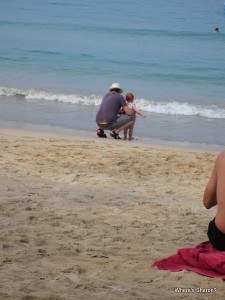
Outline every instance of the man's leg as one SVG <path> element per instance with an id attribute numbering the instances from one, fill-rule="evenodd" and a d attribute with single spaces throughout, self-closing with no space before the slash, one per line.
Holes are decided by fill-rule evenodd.
<path id="1" fill-rule="evenodd" d="M 120 139 L 119 134 L 119 132 L 123 130 L 127 130 L 129 128 L 133 125 L 135 120 L 135 116 L 122 115 L 117 119 L 116 123 L 109 125 L 111 126 L 107 128 L 112 130 L 112 133 L 111 131 L 110 136 L 116 139 Z"/>
<path id="2" fill-rule="evenodd" d="M 135 120 L 131 121 L 124 125 L 119 128 L 117 128 L 114 132 L 117 134 L 119 134 L 120 131 L 129 129 L 130 127 L 134 125 L 134 121 Z"/>
<path id="3" fill-rule="evenodd" d="M 127 130 L 129 128 L 133 125 L 134 121 L 131 121 L 127 123 L 127 124 L 120 127 L 115 130 L 113 130 L 110 134 L 110 136 L 114 138 L 115 139 L 121 139 L 119 135 L 119 132 L 123 130 Z"/>

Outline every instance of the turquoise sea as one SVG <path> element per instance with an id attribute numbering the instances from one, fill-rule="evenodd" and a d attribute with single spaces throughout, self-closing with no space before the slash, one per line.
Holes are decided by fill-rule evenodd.
<path id="1" fill-rule="evenodd" d="M 119 82 L 126 92 L 130 91 L 134 93 L 137 106 L 147 114 L 147 119 L 138 118 L 135 130 L 136 137 L 142 141 L 150 139 L 157 141 L 208 144 L 225 146 L 225 23 L 224 0 L 170 0 L 132 0 L 96 1 L 86 0 L 0 0 L 0 126 L 42 126 L 51 130 L 58 128 L 62 132 L 70 130 L 81 131 L 94 136 L 96 130 L 95 115 L 104 93 L 113 82 Z M 215 27 L 219 28 L 219 33 L 214 32 Z"/>

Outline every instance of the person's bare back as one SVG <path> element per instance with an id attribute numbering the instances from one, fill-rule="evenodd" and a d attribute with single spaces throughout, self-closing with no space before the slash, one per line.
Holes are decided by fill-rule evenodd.
<path id="1" fill-rule="evenodd" d="M 225 152 L 221 152 L 217 158 L 209 181 L 206 186 L 204 193 L 203 200 L 204 206 L 208 209 L 217 205 L 217 212 L 215 218 L 209 225 L 208 233 L 209 239 L 216 239 L 219 244 L 217 247 L 217 243 L 213 244 L 214 241 L 210 240 L 215 248 L 219 248 L 225 250 Z"/>

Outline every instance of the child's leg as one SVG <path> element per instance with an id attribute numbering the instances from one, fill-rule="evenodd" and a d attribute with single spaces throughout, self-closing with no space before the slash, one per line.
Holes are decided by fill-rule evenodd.
<path id="1" fill-rule="evenodd" d="M 131 141 L 133 138 L 133 133 L 135 121 L 133 124 L 129 129 L 129 140 Z"/>
<path id="2" fill-rule="evenodd" d="M 128 129 L 125 129 L 124 132 L 124 140 L 127 140 L 127 135 Z"/>

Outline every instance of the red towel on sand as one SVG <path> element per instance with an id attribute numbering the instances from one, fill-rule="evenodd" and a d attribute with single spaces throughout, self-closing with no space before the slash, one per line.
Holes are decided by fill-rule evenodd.
<path id="1" fill-rule="evenodd" d="M 178 253 L 160 261 L 154 263 L 153 265 L 163 270 L 167 270 L 175 272 L 183 270 L 187 270 L 191 271 L 207 276 L 211 277 L 215 277 L 225 279 L 225 251 L 219 251 L 214 248 L 213 247 L 210 242 L 202 242 L 194 248 L 183 248 L 178 250 Z"/>

